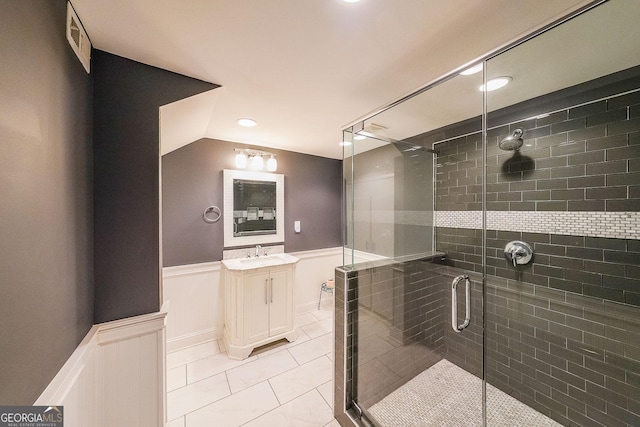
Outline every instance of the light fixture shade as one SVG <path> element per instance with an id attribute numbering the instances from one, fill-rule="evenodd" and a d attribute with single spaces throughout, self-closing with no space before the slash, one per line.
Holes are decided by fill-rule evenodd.
<path id="1" fill-rule="evenodd" d="M 277 169 L 277 161 L 274 156 L 271 156 L 267 161 L 266 165 L 269 172 L 275 172 Z"/>
<path id="2" fill-rule="evenodd" d="M 264 166 L 264 161 L 261 155 L 255 155 L 250 158 L 251 163 L 250 165 L 251 169 L 256 170 L 262 170 Z"/>
<path id="3" fill-rule="evenodd" d="M 235 158 L 235 162 L 236 168 L 241 169 L 243 169 L 247 167 L 247 157 L 245 153 L 244 152 L 240 152 L 236 154 Z"/>

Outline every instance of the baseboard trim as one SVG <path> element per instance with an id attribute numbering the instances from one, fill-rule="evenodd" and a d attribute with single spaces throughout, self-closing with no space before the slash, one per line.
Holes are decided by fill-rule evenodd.
<path id="1" fill-rule="evenodd" d="M 296 315 L 302 314 L 310 312 L 317 311 L 318 309 L 318 303 L 316 302 L 314 303 L 309 303 L 296 307 Z M 332 294 L 323 295 L 322 301 L 320 307 L 325 308 L 333 307 L 334 299 Z"/>
<path id="2" fill-rule="evenodd" d="M 190 334 L 187 334 L 167 340 L 167 352 L 171 352 L 176 351 L 209 341 L 221 339 L 223 335 L 223 327 L 218 328 L 212 328 L 195 332 Z"/>

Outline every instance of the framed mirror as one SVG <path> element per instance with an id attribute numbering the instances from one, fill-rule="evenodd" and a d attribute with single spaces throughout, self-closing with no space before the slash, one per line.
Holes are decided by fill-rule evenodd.
<path id="1" fill-rule="evenodd" d="M 233 247 L 272 243 L 284 243 L 284 175 L 258 172 L 230 170 L 224 170 L 224 247 Z"/>

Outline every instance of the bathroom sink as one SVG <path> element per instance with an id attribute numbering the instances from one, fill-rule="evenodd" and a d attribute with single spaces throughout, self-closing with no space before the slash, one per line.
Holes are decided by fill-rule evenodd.
<path id="1" fill-rule="evenodd" d="M 237 261 L 241 264 L 250 266 L 251 265 L 260 265 L 264 264 L 267 260 L 266 256 L 261 258 L 252 258 L 240 259 Z"/>
<path id="2" fill-rule="evenodd" d="M 230 270 L 246 270 L 267 267 L 280 265 L 291 264 L 298 262 L 298 258 L 288 254 L 282 253 L 272 254 L 259 257 L 230 259 L 222 261 L 226 268 Z"/>

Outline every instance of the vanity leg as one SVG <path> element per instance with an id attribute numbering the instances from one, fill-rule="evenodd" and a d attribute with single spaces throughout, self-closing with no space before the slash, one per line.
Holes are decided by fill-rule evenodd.
<path id="1" fill-rule="evenodd" d="M 320 310 L 322 294 L 323 292 L 323 288 L 321 285 L 320 292 L 318 306 L 318 310 Z"/>

